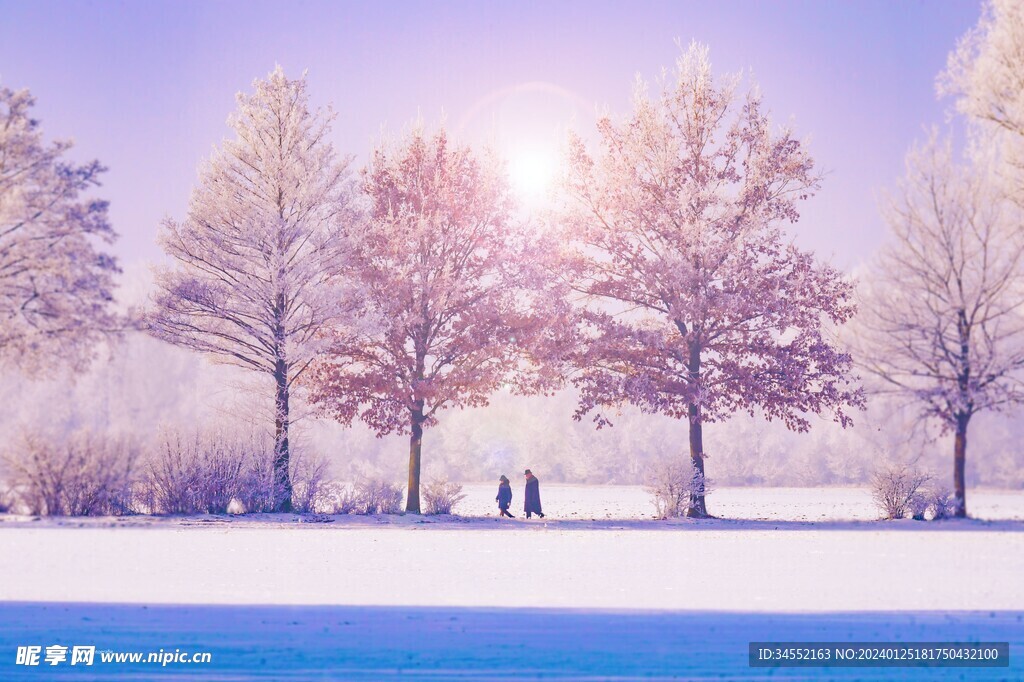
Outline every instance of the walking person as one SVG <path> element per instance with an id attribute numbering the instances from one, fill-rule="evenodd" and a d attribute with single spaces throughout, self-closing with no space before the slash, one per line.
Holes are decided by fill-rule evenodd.
<path id="1" fill-rule="evenodd" d="M 504 475 L 500 475 L 498 493 L 496 499 L 500 510 L 499 517 L 504 517 L 515 518 L 508 510 L 512 500 L 512 492 L 509 479 Z"/>
<path id="2" fill-rule="evenodd" d="M 539 489 L 539 481 L 532 473 L 530 469 L 525 469 L 525 475 L 526 479 L 524 507 L 526 518 L 530 519 L 532 514 L 536 513 L 541 519 L 545 516 L 542 511 Z"/>

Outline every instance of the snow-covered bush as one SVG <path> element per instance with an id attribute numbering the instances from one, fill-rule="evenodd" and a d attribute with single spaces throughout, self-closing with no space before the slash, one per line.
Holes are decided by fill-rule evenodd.
<path id="1" fill-rule="evenodd" d="M 11 511 L 14 506 L 14 496 L 13 491 L 8 488 L 4 485 L 0 483 L 0 513 L 7 513 Z"/>
<path id="2" fill-rule="evenodd" d="M 659 518 L 685 517 L 692 495 L 706 494 L 709 489 L 706 479 L 696 470 L 691 459 L 687 455 L 653 463 L 648 467 L 645 479 L 645 489 L 651 495 Z"/>
<path id="3" fill-rule="evenodd" d="M 221 438 L 198 436 L 188 441 L 180 437 L 168 438 L 151 456 L 143 487 L 146 504 L 152 514 L 226 513 L 233 498 L 238 495 L 241 475 L 246 456 L 245 449 L 238 444 Z"/>
<path id="4" fill-rule="evenodd" d="M 272 440 L 268 437 L 254 437 L 245 444 L 247 454 L 245 459 L 237 496 L 247 513 L 268 513 L 275 511 L 276 501 L 284 498 L 284 491 L 275 471 L 275 453 Z M 289 478 L 292 484 L 291 498 L 293 511 L 307 513 L 316 511 L 316 503 L 327 467 L 327 461 L 317 458 L 309 458 L 303 451 L 292 448 L 290 455 Z"/>
<path id="5" fill-rule="evenodd" d="M 907 511 L 913 520 L 922 521 L 926 519 L 926 515 L 929 509 L 930 503 L 928 492 L 927 490 L 923 490 L 910 497 L 907 507 Z"/>
<path id="6" fill-rule="evenodd" d="M 319 511 L 318 507 L 328 463 L 325 459 L 308 457 L 300 451 L 292 451 L 291 458 L 291 478 L 293 486 L 292 503 L 294 511 L 301 513 L 315 513 Z"/>
<path id="7" fill-rule="evenodd" d="M 314 502 L 314 511 L 325 514 L 349 514 L 361 511 L 359 491 L 354 487 L 340 482 L 332 481 L 319 485 Z"/>
<path id="8" fill-rule="evenodd" d="M 932 479 L 929 475 L 908 466 L 896 466 L 883 469 L 875 474 L 872 483 L 872 497 L 885 519 L 901 519 L 909 516 L 923 520 L 927 504 L 924 486 Z"/>
<path id="9" fill-rule="evenodd" d="M 228 441 L 212 442 L 200 458 L 201 465 L 197 491 L 198 510 L 208 513 L 226 514 L 230 503 L 237 496 L 239 476 L 246 454 L 244 447 L 237 443 Z"/>
<path id="10" fill-rule="evenodd" d="M 79 516 L 120 515 L 135 513 L 135 495 L 134 486 L 139 449 L 127 441 L 102 437 L 88 433 L 78 433 L 58 442 L 39 437 L 26 437 L 21 446 L 6 459 L 14 477 L 14 493 L 17 501 L 29 514 Z"/>
<path id="11" fill-rule="evenodd" d="M 371 479 L 360 482 L 357 486 L 358 502 L 357 513 L 366 514 L 395 514 L 400 513 L 404 490 L 403 486 L 376 479 Z"/>
<path id="12" fill-rule="evenodd" d="M 466 497 L 461 484 L 450 482 L 445 479 L 435 479 L 423 486 L 422 494 L 425 502 L 425 510 L 427 515 L 451 514 L 453 507 Z"/>
<path id="13" fill-rule="evenodd" d="M 279 484 L 275 475 L 274 450 L 269 438 L 256 436 L 240 438 L 216 434 L 201 434 L 188 438 L 172 434 L 151 457 L 143 486 L 145 504 L 152 513 L 162 514 L 229 513 L 257 513 L 273 511 L 282 491 L 276 489 Z M 294 510 L 303 513 L 314 512 L 326 469 L 326 461 L 319 459 L 308 459 L 293 450 L 289 475 L 293 484 L 292 498 Z"/>
<path id="14" fill-rule="evenodd" d="M 246 513 L 261 513 L 274 511 L 276 499 L 280 499 L 279 483 L 275 474 L 273 446 L 262 440 L 254 440 L 250 445 L 241 475 L 237 496 Z"/>
<path id="15" fill-rule="evenodd" d="M 941 486 L 935 486 L 926 492 L 927 507 L 931 514 L 930 518 L 933 520 L 940 520 L 954 517 L 959 508 L 959 502 L 948 488 Z"/>

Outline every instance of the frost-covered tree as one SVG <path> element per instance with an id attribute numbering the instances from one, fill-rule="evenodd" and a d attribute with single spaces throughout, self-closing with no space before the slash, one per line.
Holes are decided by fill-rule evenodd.
<path id="1" fill-rule="evenodd" d="M 0 88 L 0 363 L 14 363 L 31 374 L 41 373 L 65 360 L 79 370 L 92 358 L 94 345 L 107 332 L 122 326 L 111 308 L 114 277 L 119 271 L 114 258 L 96 247 L 114 242 L 116 235 L 108 221 L 106 201 L 85 198 L 81 195 L 99 184 L 99 176 L 105 169 L 96 161 L 77 166 L 64 158 L 72 143 L 64 140 L 45 145 L 39 122 L 30 116 L 35 102 L 29 91 Z"/>
<path id="2" fill-rule="evenodd" d="M 289 448 L 290 398 L 293 387 L 322 348 L 322 331 L 343 321 L 348 310 L 345 289 L 337 280 L 345 259 L 344 231 L 353 218 L 347 160 L 339 160 L 328 138 L 333 112 L 310 111 L 305 77 L 290 81 L 279 67 L 265 80 L 255 80 L 253 94 L 238 94 L 238 111 L 227 120 L 237 137 L 226 142 L 203 167 L 184 222 L 165 221 L 160 243 L 177 265 L 160 272 L 148 326 L 156 337 L 210 355 L 213 359 L 245 368 L 273 378 L 275 415 L 275 469 L 280 489 L 278 509 L 290 510 Z"/>
<path id="3" fill-rule="evenodd" d="M 938 85 L 940 93 L 957 96 L 957 108 L 966 115 L 992 123 L 1016 135 L 1024 136 L 1024 6 L 1017 0 L 986 0 L 979 23 L 959 41 L 955 50 L 949 55 L 947 68 L 939 77 Z"/>
<path id="4" fill-rule="evenodd" d="M 1010 185 L 1018 202 L 1024 203 L 1024 5 L 1018 0 L 986 0 L 979 23 L 963 37 L 949 56 L 947 68 L 938 78 L 939 93 L 956 97 L 957 109 L 971 120 L 994 130 L 1002 143 L 1001 154 L 1012 170 Z"/>
<path id="5" fill-rule="evenodd" d="M 958 501 L 957 516 L 966 516 L 965 474 L 968 428 L 973 417 L 981 411 L 1002 410 L 1024 402 L 1024 235 L 1020 231 L 1020 210 L 1003 196 L 993 177 L 991 159 L 980 152 L 970 163 L 956 163 L 950 144 L 934 137 L 908 155 L 906 176 L 889 204 L 886 216 L 893 238 L 884 249 L 866 282 L 860 327 L 860 356 L 866 369 L 882 380 L 884 387 L 919 406 L 922 417 L 939 422 L 944 431 L 954 433 L 954 493 Z"/>
<path id="6" fill-rule="evenodd" d="M 431 136 L 417 128 L 399 143 L 378 147 L 363 174 L 362 187 L 370 205 L 365 229 L 354 243 L 349 275 L 367 295 L 363 315 L 375 322 L 358 339 L 337 341 L 311 377 L 312 395 L 326 413 L 346 423 L 358 416 L 381 436 L 394 432 L 410 435 L 407 511 L 419 513 L 423 430 L 437 423 L 441 409 L 485 406 L 491 393 L 504 386 L 527 390 L 539 379 L 527 359 L 527 344 L 541 330 L 540 297 L 533 293 L 534 258 L 530 253 L 539 243 L 524 226 L 513 221 L 513 203 L 498 159 L 451 143 L 443 130 Z"/>
<path id="7" fill-rule="evenodd" d="M 703 424 L 723 420 L 739 410 L 781 421 L 800 432 L 810 427 L 806 414 L 830 411 L 843 426 L 851 423 L 845 409 L 863 402 L 850 380 L 851 358 L 828 341 L 826 323 L 842 324 L 853 314 L 852 287 L 842 274 L 786 240 L 782 224 L 798 220 L 797 203 L 815 192 L 819 182 L 810 157 L 788 130 L 776 130 L 764 112 L 756 88 L 737 99 L 738 75 L 715 82 L 705 46 L 691 45 L 652 96 L 644 82 L 637 83 L 632 114 L 621 121 L 606 117 L 598 121 L 599 151 L 592 155 L 578 138 L 571 140 L 566 207 L 563 219 L 567 274 L 582 298 L 586 340 L 575 359 L 579 371 L 574 380 L 581 392 L 577 418 L 599 407 L 631 402 L 645 411 L 688 420 L 689 453 L 699 478 L 704 476 Z M 689 516 L 708 515 L 702 490 L 698 485 L 690 501 Z M 594 419 L 600 427 L 607 420 L 600 412 Z"/>

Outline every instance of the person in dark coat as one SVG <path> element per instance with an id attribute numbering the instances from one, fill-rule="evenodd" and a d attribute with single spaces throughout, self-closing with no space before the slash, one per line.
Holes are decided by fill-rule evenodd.
<path id="1" fill-rule="evenodd" d="M 532 513 L 536 513 L 541 519 L 545 516 L 542 511 L 539 489 L 539 481 L 532 473 L 530 469 L 526 469 L 525 472 L 526 481 L 525 492 L 524 509 L 527 519 L 531 518 Z"/>
<path id="2" fill-rule="evenodd" d="M 496 498 L 500 510 L 499 517 L 507 516 L 510 518 L 515 518 L 508 510 L 512 500 L 512 492 L 509 479 L 505 476 L 501 474 L 499 483 L 498 494 Z"/>

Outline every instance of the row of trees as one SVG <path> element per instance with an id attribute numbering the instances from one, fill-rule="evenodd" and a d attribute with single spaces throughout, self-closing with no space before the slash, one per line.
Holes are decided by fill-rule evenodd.
<path id="1" fill-rule="evenodd" d="M 579 418 L 593 410 L 598 426 L 609 423 L 602 409 L 628 403 L 689 422 L 689 453 L 699 482 L 704 476 L 702 426 L 741 409 L 784 420 L 792 429 L 808 429 L 807 413 L 831 412 L 842 424 L 863 399 L 850 378 L 851 358 L 826 338 L 824 324 L 842 324 L 853 314 L 852 285 L 834 270 L 784 240 L 783 225 L 798 220 L 797 208 L 819 185 L 810 157 L 788 130 L 775 131 L 753 89 L 738 98 L 739 78 L 715 81 L 705 47 L 693 45 L 653 96 L 638 88 L 631 117 L 599 122 L 600 147 L 591 154 L 579 139 L 572 140 L 562 205 L 544 225 L 518 220 L 500 160 L 419 129 L 377 149 L 349 192 L 345 162 L 338 162 L 326 138 L 332 115 L 309 110 L 305 80 L 290 80 L 278 69 L 239 100 L 239 112 L 229 120 L 238 138 L 223 145 L 203 171 L 185 222 L 166 224 L 161 243 L 178 265 L 161 273 L 148 328 L 159 337 L 274 377 L 281 507 L 288 508 L 288 426 L 291 389 L 300 384 L 322 412 L 346 423 L 359 417 L 378 433 L 410 434 L 407 511 L 418 512 L 423 433 L 445 408 L 482 406 L 499 386 L 527 393 L 550 391 L 568 379 L 580 389 Z M 702 485 L 697 485 L 689 508 L 692 515 L 707 516 Z"/>
<path id="2" fill-rule="evenodd" d="M 507 381 L 536 391 L 539 364 L 526 356 L 532 340 L 540 334 L 546 299 L 538 286 L 536 248 L 526 226 L 515 222 L 511 197 L 497 160 L 451 144 L 443 131 L 431 136 L 417 129 L 396 146 L 379 148 L 356 182 L 349 181 L 348 160 L 339 161 L 327 137 L 334 114 L 309 109 L 305 79 L 289 80 L 279 68 L 264 81 L 256 81 L 253 96 L 239 95 L 239 111 L 228 120 L 238 138 L 225 143 L 203 170 L 184 223 L 167 222 L 161 242 L 178 265 L 159 274 L 158 291 L 146 325 L 156 336 L 272 377 L 275 390 L 277 468 L 282 509 L 291 508 L 288 476 L 290 404 L 293 389 L 301 384 L 322 412 L 347 423 L 358 416 L 381 435 L 398 431 L 411 435 L 407 509 L 418 513 L 422 434 L 443 408 L 486 405 L 488 395 Z"/>
<path id="3" fill-rule="evenodd" d="M 738 76 L 714 77 L 706 48 L 693 44 L 654 87 L 638 84 L 630 115 L 599 120 L 596 146 L 572 138 L 556 206 L 547 218 L 531 223 L 519 218 L 500 159 L 419 128 L 379 148 L 358 172 L 329 143 L 333 112 L 310 109 L 305 78 L 291 81 L 279 68 L 240 99 L 229 123 L 236 134 L 204 165 L 185 220 L 165 223 L 160 241 L 175 263 L 158 273 L 157 291 L 141 324 L 154 336 L 261 374 L 272 382 L 275 411 L 274 456 L 279 509 L 290 508 L 289 430 L 294 392 L 301 391 L 321 413 L 348 424 L 359 418 L 379 434 L 408 433 L 410 440 L 407 510 L 418 513 L 423 434 L 447 408 L 482 407 L 497 388 L 544 394 L 571 382 L 579 393 L 577 420 L 591 413 L 598 428 L 611 423 L 609 410 L 626 403 L 687 422 L 694 477 L 688 514 L 705 516 L 703 427 L 742 410 L 805 431 L 813 414 L 828 415 L 844 427 L 864 401 L 852 359 L 832 333 L 855 316 L 855 282 L 789 242 L 785 230 L 821 184 L 812 159 L 790 130 L 772 125 L 757 91 Z M 1022 360 L 1019 207 L 1012 200 L 1017 157 L 981 142 L 968 165 L 953 164 L 951 147 L 934 141 L 912 156 L 907 180 L 888 215 L 896 237 L 869 278 L 854 348 L 864 368 L 955 432 L 958 513 L 966 513 L 963 471 L 968 423 L 975 412 L 1016 404 Z M 85 352 L 94 336 L 123 324 L 108 312 L 114 260 L 95 250 L 91 235 L 113 238 L 102 203 L 77 198 L 101 170 L 98 163 L 75 169 L 59 159 L 66 146 L 43 148 L 26 93 L 2 92 L 0 147 L 0 349 L 6 357 L 49 357 L 57 344 Z M 998 47 L 1020 44 L 1003 35 L 1020 11 L 997 1 L 952 58 L 946 87 L 962 94 L 963 107 L 1003 131 L 977 138 L 986 143 L 1024 130 L 1006 122 L 1024 110 Z M 1018 99 L 999 108 L 970 108 L 987 97 Z"/>

